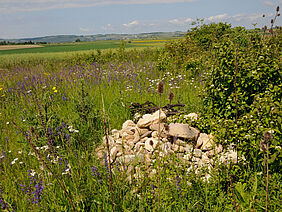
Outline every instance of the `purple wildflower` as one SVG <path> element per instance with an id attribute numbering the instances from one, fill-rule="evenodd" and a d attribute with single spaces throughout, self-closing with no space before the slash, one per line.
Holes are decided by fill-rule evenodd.
<path id="1" fill-rule="evenodd" d="M 177 174 L 176 178 L 177 182 L 177 189 L 180 190 L 181 190 L 180 182 L 180 178 Z"/>

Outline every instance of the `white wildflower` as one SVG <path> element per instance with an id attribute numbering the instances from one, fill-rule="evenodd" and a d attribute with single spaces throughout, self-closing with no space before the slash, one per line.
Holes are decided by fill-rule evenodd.
<path id="1" fill-rule="evenodd" d="M 11 165 L 15 164 L 15 163 L 18 159 L 19 158 L 15 158 L 11 163 Z"/>

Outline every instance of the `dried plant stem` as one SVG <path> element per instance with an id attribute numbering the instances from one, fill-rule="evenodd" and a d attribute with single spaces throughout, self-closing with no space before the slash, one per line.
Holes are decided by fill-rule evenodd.
<path id="1" fill-rule="evenodd" d="M 235 119 L 236 129 L 238 129 L 238 104 L 237 87 L 237 83 L 238 67 L 238 43 L 236 43 L 236 50 L 235 55 L 236 53 L 235 60 L 235 77 L 234 82 L 235 96 L 235 100 L 236 110 Z M 238 139 L 236 144 L 237 158 L 237 163 L 238 161 L 238 146 L 240 141 Z"/>
<path id="2" fill-rule="evenodd" d="M 24 135 L 31 146 L 32 148 L 35 152 L 39 158 L 40 160 L 44 165 L 51 173 L 54 176 L 58 183 L 61 189 L 63 190 L 71 204 L 74 210 L 74 211 L 78 211 L 75 206 L 63 183 L 62 183 L 58 177 L 53 171 L 47 163 L 43 158 L 39 152 L 36 148 L 34 144 L 31 139 L 31 137 L 26 134 L 20 127 L 18 127 L 14 121 L 12 121 L 13 123 L 20 132 Z"/>
<path id="3" fill-rule="evenodd" d="M 160 123 L 161 117 L 161 94 L 163 93 L 164 89 L 164 83 L 161 81 L 158 85 L 159 101 L 159 115 L 158 119 L 159 117 L 158 123 L 159 121 L 158 126 L 158 146 L 157 144 L 158 148 L 158 211 L 160 211 L 160 136 L 161 132 L 160 128 L 161 122 Z"/>
<path id="4" fill-rule="evenodd" d="M 236 212 L 238 212 L 237 204 L 235 196 L 233 184 L 232 180 L 232 176 L 230 175 L 229 175 L 230 186 L 231 188 L 233 200 L 233 203 L 236 210 Z"/>
<path id="5" fill-rule="evenodd" d="M 235 97 L 236 111 L 236 115 L 235 120 L 237 128 L 238 126 L 238 104 L 237 89 L 237 83 L 238 67 L 238 44 L 236 44 L 236 50 L 235 65 L 235 78 L 234 83 L 235 93 Z"/>
<path id="6" fill-rule="evenodd" d="M 108 136 L 108 132 L 106 118 L 106 113 L 104 103 L 103 95 L 101 93 L 102 103 L 103 110 L 104 122 L 104 130 L 106 139 L 107 151 L 108 155 L 108 159 L 110 175 L 110 183 L 111 195 L 112 207 L 112 211 L 114 211 L 114 205 L 113 188 L 112 171 L 112 167 L 110 157 L 110 149 Z"/>
<path id="7" fill-rule="evenodd" d="M 267 212 L 268 210 L 268 195 L 269 179 L 269 144 L 267 141 L 267 147 L 266 152 L 267 150 L 266 166 L 266 202 L 265 211 Z"/>
<path id="8" fill-rule="evenodd" d="M 158 132 L 158 148 L 159 146 L 158 150 L 159 148 L 158 155 L 158 209 L 160 212 L 160 135 L 161 131 L 160 128 L 161 122 L 160 124 L 161 108 L 161 93 L 159 93 L 159 117 Z"/>
<path id="9" fill-rule="evenodd" d="M 55 154 L 55 152 L 50 138 L 47 132 L 45 123 L 43 119 L 43 116 L 41 111 L 41 107 L 40 105 L 37 97 L 35 97 L 35 99 L 37 104 L 40 120 L 43 127 L 43 129 L 45 136 L 47 139 L 49 148 L 50 148 L 53 154 L 54 156 Z"/>

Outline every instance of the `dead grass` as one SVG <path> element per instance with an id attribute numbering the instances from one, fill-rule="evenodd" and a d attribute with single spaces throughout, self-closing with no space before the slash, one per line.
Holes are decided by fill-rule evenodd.
<path id="1" fill-rule="evenodd" d="M 18 49 L 33 48 L 44 47 L 41 45 L 2 45 L 4 46 L 0 46 L 0 50 L 9 50 Z"/>

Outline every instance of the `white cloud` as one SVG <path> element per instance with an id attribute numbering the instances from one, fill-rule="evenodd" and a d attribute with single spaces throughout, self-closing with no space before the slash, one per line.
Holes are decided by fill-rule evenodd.
<path id="1" fill-rule="evenodd" d="M 229 17 L 231 18 L 229 19 L 234 20 L 238 22 L 245 20 L 250 21 L 256 21 L 260 19 L 263 19 L 263 14 L 237 14 Z M 265 16 L 266 18 L 271 17 L 275 14 L 272 13 L 269 13 L 265 14 Z"/>
<path id="2" fill-rule="evenodd" d="M 252 14 L 237 14 L 230 16 L 229 15 L 225 13 L 226 14 L 221 14 L 213 16 L 212 16 L 205 18 L 205 21 L 215 22 L 220 21 L 224 21 L 233 22 L 231 21 L 241 22 L 252 21 L 250 22 L 256 21 L 263 18 L 263 14 L 254 13 Z M 268 13 L 264 15 L 266 18 L 271 17 L 275 14 L 271 13 Z"/>
<path id="3" fill-rule="evenodd" d="M 174 19 L 167 21 L 172 24 L 179 25 L 181 25 L 183 22 L 178 19 Z"/>
<path id="4" fill-rule="evenodd" d="M 169 20 L 168 23 L 175 25 L 183 26 L 187 24 L 188 23 L 192 22 L 194 20 L 191 18 L 174 18 L 176 19 Z"/>
<path id="5" fill-rule="evenodd" d="M 229 17 L 228 16 L 225 12 L 225 14 L 222 14 L 214 16 L 209 16 L 211 17 L 206 18 L 206 20 L 211 21 L 220 21 L 225 19 Z"/>
<path id="6" fill-rule="evenodd" d="M 199 0 L 0 0 L 0 12 L 4 12 L 27 11 L 32 11 L 47 10 L 54 9 L 71 8 L 92 7 L 96 6 L 113 5 L 121 5 L 144 4 L 156 4 L 185 3 L 194 2 Z"/>
<path id="7" fill-rule="evenodd" d="M 187 20 L 186 18 L 184 22 L 188 23 L 193 21 L 193 19 L 191 18 L 187 18 Z"/>
<path id="8" fill-rule="evenodd" d="M 123 24 L 124 27 L 131 27 L 136 26 L 140 24 L 137 20 L 135 20 L 127 24 Z"/>

